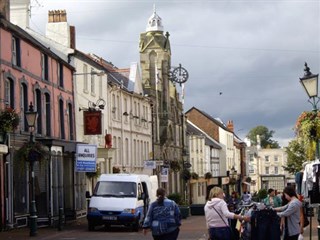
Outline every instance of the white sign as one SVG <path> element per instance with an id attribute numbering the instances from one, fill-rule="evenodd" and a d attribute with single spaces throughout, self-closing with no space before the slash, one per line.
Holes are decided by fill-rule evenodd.
<path id="1" fill-rule="evenodd" d="M 156 161 L 151 160 L 147 160 L 145 161 L 144 162 L 144 168 L 147 169 L 156 169 Z"/>
<path id="2" fill-rule="evenodd" d="M 160 181 L 163 182 L 168 182 L 168 178 L 169 168 L 167 167 L 162 166 L 161 168 Z"/>
<path id="3" fill-rule="evenodd" d="M 96 172 L 97 149 L 97 145 L 79 144 L 77 144 L 76 161 L 76 172 Z"/>

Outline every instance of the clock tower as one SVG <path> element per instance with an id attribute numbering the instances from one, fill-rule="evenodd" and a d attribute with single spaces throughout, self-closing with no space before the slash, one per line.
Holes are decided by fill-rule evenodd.
<path id="1" fill-rule="evenodd" d="M 182 118 L 183 108 L 182 103 L 179 99 L 179 94 L 177 91 L 175 84 L 172 80 L 171 75 L 171 50 L 168 32 L 164 33 L 164 28 L 162 24 L 162 19 L 159 17 L 154 7 L 154 10 L 147 23 L 146 32 L 140 34 L 140 41 L 139 45 L 141 70 L 144 93 L 148 95 L 151 101 L 152 105 L 153 149 L 153 156 L 154 160 L 160 160 L 164 162 L 164 166 L 170 167 L 177 164 L 181 166 L 182 144 Z M 172 183 L 169 190 L 174 191 L 178 191 L 178 187 L 179 183 Z M 175 174 L 179 174 L 179 170 L 175 169 Z M 179 177 L 174 178 L 179 180 Z"/>

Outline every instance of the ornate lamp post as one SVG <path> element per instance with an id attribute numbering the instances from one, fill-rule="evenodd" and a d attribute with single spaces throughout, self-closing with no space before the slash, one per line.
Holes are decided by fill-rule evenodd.
<path id="1" fill-rule="evenodd" d="M 304 88 L 309 98 L 307 101 L 311 103 L 313 107 L 313 111 L 314 111 L 316 115 L 318 111 L 317 105 L 319 101 L 318 92 L 318 75 L 320 74 L 313 74 L 310 72 L 310 68 L 308 67 L 307 63 L 305 63 L 305 67 L 304 71 L 305 71 L 304 75 L 301 79 L 300 77 L 300 82 Z M 316 154 L 315 152 L 316 159 L 319 159 L 320 154 L 319 153 L 319 139 L 317 139 L 316 144 Z M 311 234 L 312 224 L 312 220 L 313 210 L 312 213 L 310 217 L 310 240 L 312 237 L 312 232 Z M 320 226 L 318 226 L 318 239 L 320 236 Z M 320 222 L 319 208 L 318 206 L 318 222 Z"/>
<path id="2" fill-rule="evenodd" d="M 30 213 L 29 222 L 30 232 L 30 236 L 36 236 L 37 232 L 37 214 L 35 198 L 35 192 L 34 187 L 35 189 L 34 182 L 34 163 L 37 159 L 37 158 L 34 153 L 30 152 L 28 161 L 29 161 L 30 166 L 29 170 L 30 180 L 30 185 L 31 189 L 30 194 Z M 34 111 L 32 103 L 30 101 L 29 110 L 25 112 L 25 116 L 27 121 L 28 126 L 30 130 L 30 142 L 33 143 L 34 141 L 33 133 L 37 117 L 37 112 Z"/>
<path id="3" fill-rule="evenodd" d="M 309 98 L 308 102 L 310 102 L 311 103 L 313 107 L 313 111 L 317 112 L 318 111 L 317 106 L 318 101 L 319 103 L 318 92 L 318 74 L 313 74 L 310 72 L 310 68 L 307 65 L 307 63 L 305 63 L 305 67 L 304 71 L 305 71 L 304 75 L 301 79 L 300 77 L 300 82 L 304 88 Z"/>

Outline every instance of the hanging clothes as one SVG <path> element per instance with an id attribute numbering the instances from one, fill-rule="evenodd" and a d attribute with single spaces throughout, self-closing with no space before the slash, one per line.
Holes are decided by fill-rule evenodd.
<path id="1" fill-rule="evenodd" d="M 280 240 L 281 236 L 280 229 L 280 219 L 275 211 L 271 209 L 265 209 L 263 210 L 255 210 L 252 212 L 251 219 L 251 240 Z"/>

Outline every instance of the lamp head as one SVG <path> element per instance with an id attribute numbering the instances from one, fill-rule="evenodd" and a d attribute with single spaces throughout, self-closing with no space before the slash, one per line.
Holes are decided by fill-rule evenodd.
<path id="1" fill-rule="evenodd" d="M 309 98 L 313 98 L 318 97 L 318 74 L 313 74 L 310 72 L 310 68 L 308 67 L 307 63 L 305 63 L 305 67 L 304 71 L 305 71 L 304 75 L 301 79 L 300 77 L 300 82 L 304 88 Z"/>

